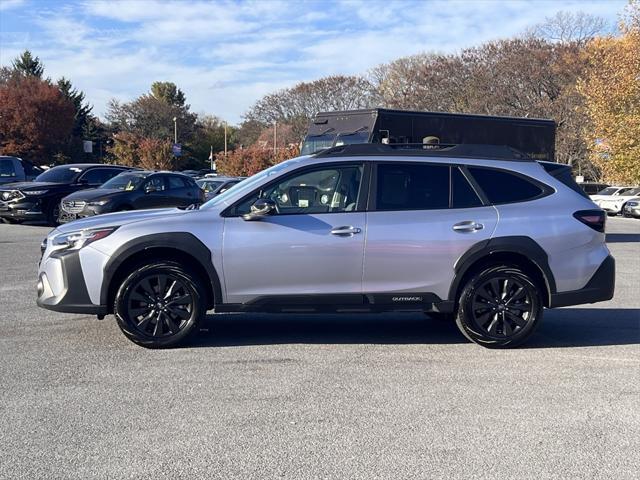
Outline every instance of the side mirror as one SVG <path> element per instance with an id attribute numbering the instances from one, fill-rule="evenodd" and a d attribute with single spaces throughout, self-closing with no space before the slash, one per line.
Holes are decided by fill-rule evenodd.
<path id="1" fill-rule="evenodd" d="M 258 220 L 263 217 L 270 215 L 276 212 L 277 208 L 276 204 L 273 200 L 267 199 L 257 199 L 251 207 L 250 212 L 242 216 L 245 221 L 249 221 Z"/>

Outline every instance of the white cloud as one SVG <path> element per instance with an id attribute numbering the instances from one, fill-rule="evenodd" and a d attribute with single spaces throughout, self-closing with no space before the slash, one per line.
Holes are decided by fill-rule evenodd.
<path id="1" fill-rule="evenodd" d="M 492 39 L 508 37 L 521 33 L 525 27 L 539 22 L 559 10 L 580 11 L 603 16 L 612 21 L 625 4 L 624 0 L 590 2 L 567 0 L 562 3 L 482 0 L 380 1 L 291 2 L 287 1 L 163 1 L 155 0 L 91 1 L 69 4 L 36 4 L 39 8 L 21 7 L 17 1 L 1 0 L 3 14 L 2 25 L 22 24 L 24 31 L 1 31 L 0 63 L 6 64 L 22 50 L 28 47 L 44 61 L 47 75 L 55 79 L 63 75 L 72 80 L 95 106 L 95 112 L 102 116 L 109 98 L 131 99 L 147 91 L 154 80 L 173 81 L 184 90 L 194 111 L 214 114 L 236 123 L 249 106 L 263 95 L 277 89 L 330 74 L 364 73 L 376 65 L 402 56 L 429 50 L 451 52 Z"/>
<path id="2" fill-rule="evenodd" d="M 0 2 L 0 11 L 8 11 L 8 10 L 17 8 L 22 6 L 26 3 L 25 0 L 2 0 L 2 2 Z"/>

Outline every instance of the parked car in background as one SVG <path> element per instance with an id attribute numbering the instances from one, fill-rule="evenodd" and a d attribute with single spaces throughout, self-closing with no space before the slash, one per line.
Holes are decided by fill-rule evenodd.
<path id="1" fill-rule="evenodd" d="M 610 186 L 600 191 L 593 195 L 589 195 L 592 201 L 599 205 L 599 201 L 609 199 L 614 196 L 621 195 L 632 189 L 634 187 L 626 186 Z"/>
<path id="2" fill-rule="evenodd" d="M 577 184 L 583 189 L 583 191 L 588 195 L 594 195 L 611 185 L 605 183 L 591 182 L 581 182 Z"/>
<path id="3" fill-rule="evenodd" d="M 640 197 L 635 197 L 627 201 L 622 212 L 623 216 L 627 217 L 640 218 Z"/>
<path id="4" fill-rule="evenodd" d="M 42 169 L 34 165 L 30 162 L 17 157 L 7 156 L 0 156 L 0 185 L 18 182 L 31 181 L 45 170 Z"/>
<path id="5" fill-rule="evenodd" d="M 73 192 L 99 186 L 116 175 L 132 168 L 123 166 L 99 164 L 70 164 L 53 167 L 37 176 L 33 182 L 23 182 L 4 185 L 0 187 L 0 218 L 9 223 L 17 223 L 27 220 L 44 220 L 50 225 L 56 225 L 58 221 L 60 200 L 67 195 Z"/>
<path id="6" fill-rule="evenodd" d="M 74 220 L 106 213 L 144 209 L 172 207 L 186 207 L 190 205 L 203 203 L 205 199 L 205 194 L 191 177 L 179 173 L 147 171 L 130 171 L 119 174 L 97 188 L 72 193 L 61 200 L 59 222 L 64 223 Z"/>
<path id="7" fill-rule="evenodd" d="M 199 170 L 183 170 L 181 173 L 184 175 L 186 175 L 193 178 L 199 178 L 203 175 L 201 175 Z"/>
<path id="8" fill-rule="evenodd" d="M 597 202 L 600 207 L 607 212 L 608 215 L 613 216 L 621 213 L 628 201 L 640 195 L 640 187 L 628 189 L 616 195 L 601 199 Z"/>
<path id="9" fill-rule="evenodd" d="M 205 193 L 207 201 L 208 200 L 224 192 L 244 179 L 241 177 L 223 177 L 207 177 L 197 180 L 198 185 Z"/>

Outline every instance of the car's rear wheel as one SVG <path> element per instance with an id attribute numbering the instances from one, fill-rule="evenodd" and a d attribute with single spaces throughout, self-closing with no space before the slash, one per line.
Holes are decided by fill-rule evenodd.
<path id="1" fill-rule="evenodd" d="M 534 332 L 542 317 L 543 305 L 541 292 L 534 279 L 519 267 L 503 265 L 493 266 L 486 268 L 470 278 L 464 287 L 460 296 L 456 322 L 460 330 L 469 340 L 489 348 L 506 348 L 516 346 L 526 341 Z"/>
<path id="2" fill-rule="evenodd" d="M 116 293 L 114 304 L 114 312 L 119 326 L 127 338 L 140 345 L 149 348 L 159 348 L 175 346 L 183 342 L 196 330 L 206 313 L 206 301 L 197 276 L 179 264 L 172 262 L 158 262 L 138 268 L 128 275 Z"/>

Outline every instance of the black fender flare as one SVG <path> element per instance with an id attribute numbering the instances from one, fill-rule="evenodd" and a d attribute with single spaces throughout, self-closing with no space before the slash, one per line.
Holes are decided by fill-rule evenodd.
<path id="1" fill-rule="evenodd" d="M 167 248 L 177 250 L 196 259 L 206 271 L 214 297 L 214 303 L 222 303 L 222 293 L 220 279 L 211 260 L 211 251 L 196 237 L 192 234 L 187 232 L 169 232 L 146 235 L 135 238 L 123 244 L 112 254 L 110 259 L 105 266 L 100 295 L 100 303 L 107 306 L 110 287 L 114 276 L 122 264 L 134 255 L 155 248 Z"/>
<path id="2" fill-rule="evenodd" d="M 549 265 L 547 253 L 544 250 L 536 241 L 526 236 L 507 236 L 493 238 L 479 242 L 471 246 L 458 260 L 454 266 L 454 277 L 449 292 L 448 300 L 455 301 L 462 280 L 470 267 L 478 261 L 497 253 L 512 253 L 526 256 L 540 271 L 542 278 L 544 279 L 549 296 L 557 293 L 555 279 Z"/>

